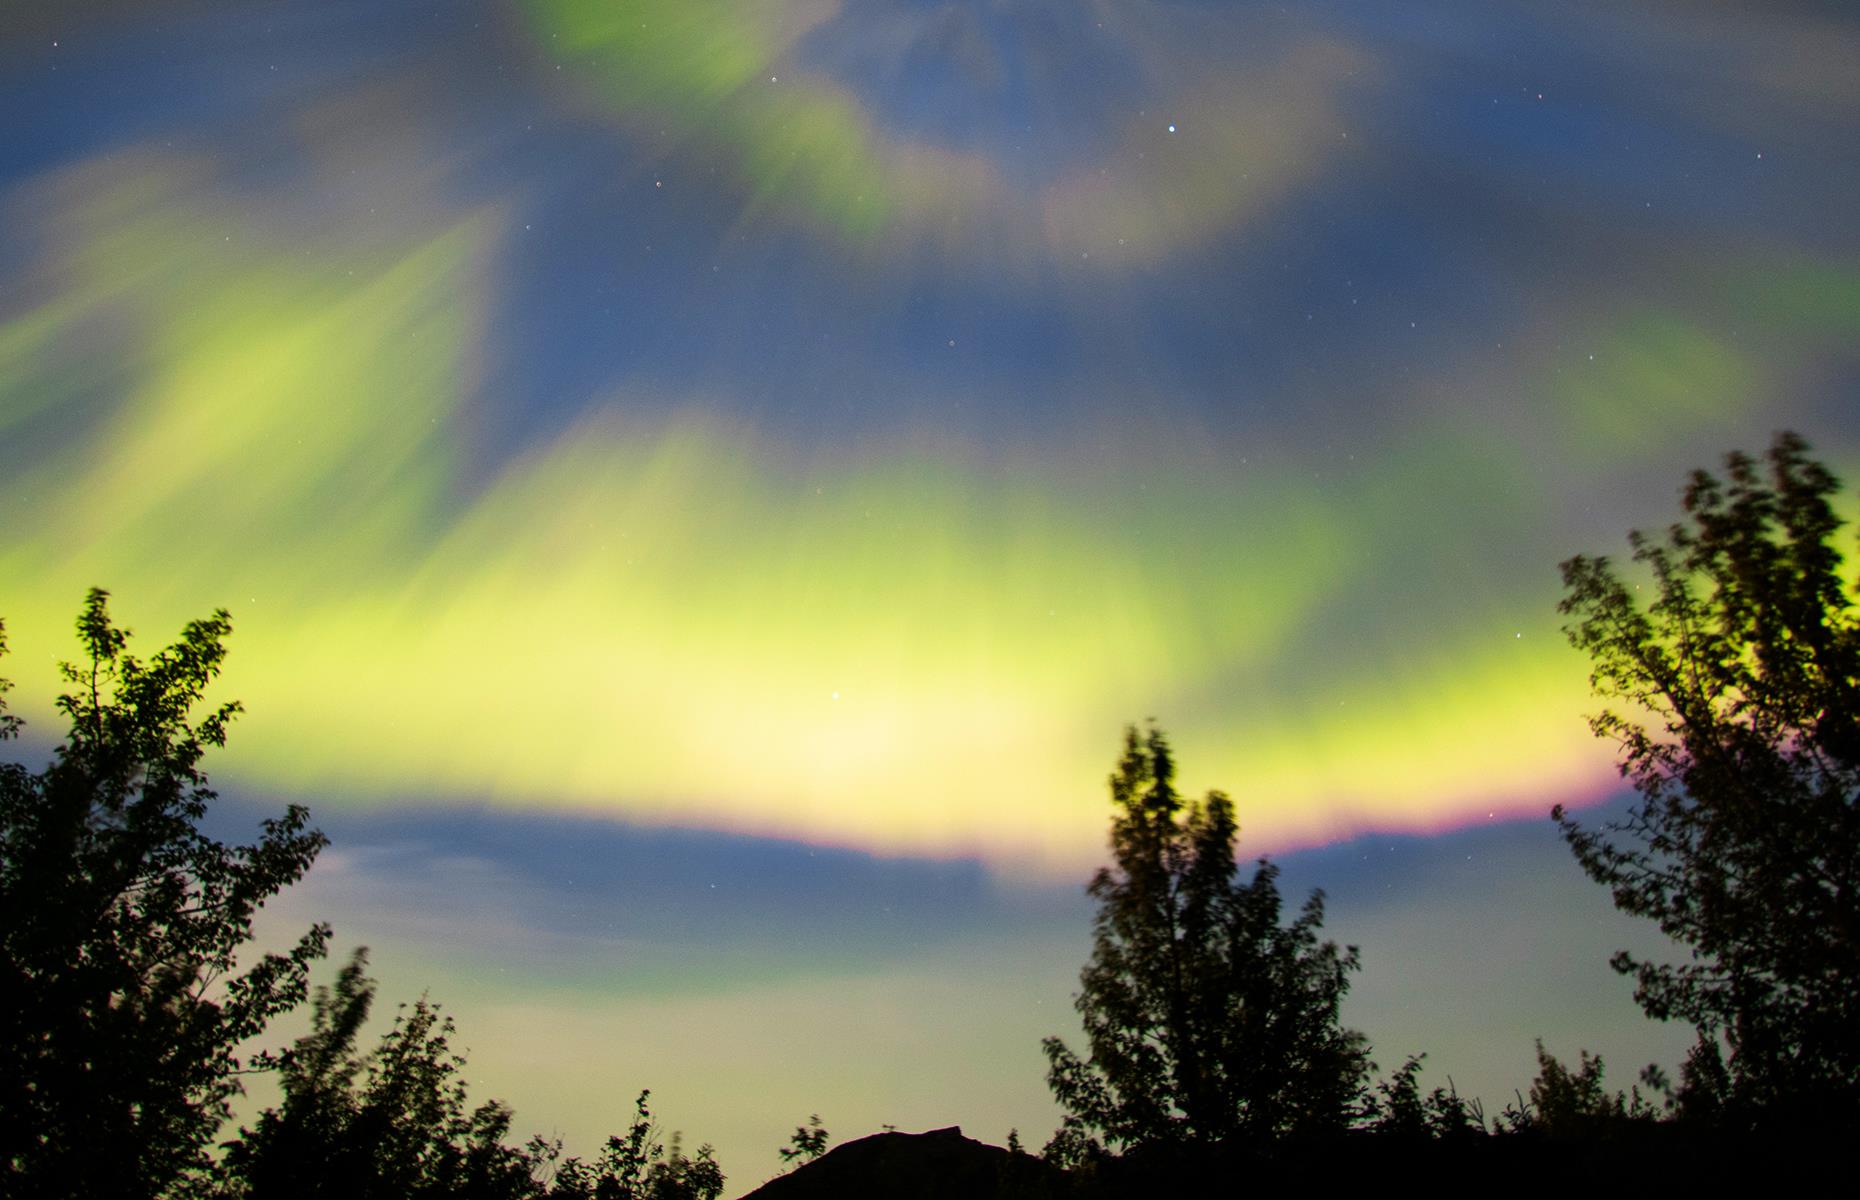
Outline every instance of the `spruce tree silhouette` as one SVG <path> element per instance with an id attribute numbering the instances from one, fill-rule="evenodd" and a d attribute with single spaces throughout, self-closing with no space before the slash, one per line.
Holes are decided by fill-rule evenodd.
<path id="1" fill-rule="evenodd" d="M 1057 1037 L 1045 1039 L 1049 1084 L 1066 1115 L 1047 1153 L 1058 1162 L 1079 1162 L 1106 1148 L 1250 1141 L 1342 1131 L 1361 1104 L 1369 1067 L 1364 1036 L 1339 1025 L 1339 1009 L 1359 952 L 1318 940 L 1324 897 L 1316 890 L 1290 925 L 1282 925 L 1276 866 L 1261 858 L 1250 883 L 1239 881 L 1234 857 L 1237 828 L 1230 799 L 1213 791 L 1202 802 L 1184 802 L 1173 786 L 1174 765 L 1167 739 L 1154 727 L 1143 737 L 1131 726 L 1118 770 L 1109 780 L 1115 810 L 1109 838 L 1115 865 L 1099 870 L 1088 890 L 1099 903 L 1094 950 L 1076 999 L 1091 1053 L 1082 1061 Z"/>
<path id="2" fill-rule="evenodd" d="M 1842 524 L 1830 502 L 1840 486 L 1795 434 L 1779 435 L 1762 465 L 1742 453 L 1727 457 L 1725 480 L 1697 471 L 1683 493 L 1684 518 L 1659 539 L 1631 534 L 1634 561 L 1650 576 L 1648 592 L 1621 578 L 1606 558 L 1577 556 L 1562 564 L 1569 640 L 1591 657 L 1596 694 L 1617 704 L 1592 719 L 1594 733 L 1621 745 L 1620 770 L 1640 796 L 1627 818 L 1590 831 L 1558 808 L 1553 813 L 1578 861 L 1624 911 L 1649 918 L 1693 954 L 1677 966 L 1615 954 L 1612 966 L 1636 979 L 1636 999 L 1651 1018 L 1689 1021 L 1699 1037 L 1681 1076 L 1680 1111 L 1709 1114 L 1726 1106 L 1746 1121 L 1765 1111 L 1860 1114 L 1860 628 L 1851 597 L 1852 565 L 1833 541 Z"/>

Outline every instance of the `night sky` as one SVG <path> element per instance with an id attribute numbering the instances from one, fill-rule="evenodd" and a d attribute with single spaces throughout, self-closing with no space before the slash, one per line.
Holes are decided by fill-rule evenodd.
<path id="1" fill-rule="evenodd" d="M 1642 1019 L 1607 953 L 1656 943 L 1583 877 L 1546 817 L 1550 804 L 1621 806 L 1610 750 L 1589 735 L 1587 667 L 1559 632 L 1557 562 L 1673 520 L 1685 473 L 1793 427 L 1843 479 L 1860 476 L 1860 18 L 1837 2 L 1174 2 L 837 0 L 98 0 L 0 10 L 0 602 L 31 753 L 56 740 L 55 673 L 87 586 L 106 586 L 145 653 L 221 605 L 236 627 L 222 692 L 248 708 L 209 763 L 229 836 L 302 801 L 335 844 L 264 923 L 275 942 L 329 918 L 341 947 L 368 944 L 388 1003 L 426 990 L 458 1017 L 479 1089 L 587 1153 L 648 1086 L 665 1121 L 717 1146 L 733 1194 L 776 1170 L 775 1148 L 813 1111 L 839 1137 L 961 1123 L 972 1136 L 1042 1143 L 1055 1125 L 1038 1038 L 1068 1033 L 1109 812 L 1105 786 L 1126 723 L 1153 717 L 1175 740 L 1186 788 L 1234 795 L 1245 853 L 1281 856 L 1289 902 L 1325 886 L 1332 934 L 1364 949 L 1346 1019 L 1370 1033 L 1384 1068 L 1415 1052 L 1494 1112 L 1533 1074 L 1532 1040 L 1603 1051 L 1617 1085 L 1690 1038 Z"/>

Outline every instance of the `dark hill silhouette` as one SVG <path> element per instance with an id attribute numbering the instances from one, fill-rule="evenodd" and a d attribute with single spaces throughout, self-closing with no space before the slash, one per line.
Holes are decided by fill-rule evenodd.
<path id="1" fill-rule="evenodd" d="M 918 1134 L 883 1132 L 840 1145 L 818 1159 L 768 1182 L 743 1200 L 869 1200 L 875 1196 L 893 1200 L 943 1200 L 948 1197 L 988 1200 L 1041 1196 L 1065 1186 L 1063 1173 L 1024 1153 L 1020 1154 L 964 1137 L 958 1126 Z"/>
<path id="2" fill-rule="evenodd" d="M 1177 1196 L 1226 1196 L 1261 1190 L 1369 1191 L 1399 1179 L 1466 1181 L 1522 1179 L 1571 1191 L 1603 1181 L 1616 1190 L 1657 1189 L 1703 1195 L 1722 1188 L 1726 1173 L 1762 1169 L 1771 1180 L 1804 1182 L 1846 1174 L 1848 1151 L 1860 1130 L 1847 1123 L 1812 1124 L 1764 1135 L 1726 1131 L 1702 1124 L 1625 1120 L 1565 1137 L 1537 1129 L 1502 1135 L 1478 1134 L 1440 1139 L 1360 1131 L 1316 1139 L 1285 1139 L 1253 1144 L 1147 1146 L 1070 1171 L 964 1137 L 957 1126 L 918 1134 L 887 1132 L 852 1141 L 750 1193 L 741 1200 L 1149 1200 Z"/>

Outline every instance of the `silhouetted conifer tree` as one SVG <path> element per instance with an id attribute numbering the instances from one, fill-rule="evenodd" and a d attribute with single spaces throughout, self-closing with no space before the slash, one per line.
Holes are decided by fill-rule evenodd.
<path id="1" fill-rule="evenodd" d="M 1083 971 L 1077 1000 L 1091 1055 L 1082 1061 L 1058 1037 L 1045 1040 L 1049 1083 L 1067 1116 L 1048 1153 L 1060 1161 L 1076 1161 L 1098 1146 L 1117 1148 L 1179 1142 L 1205 1143 L 1340 1131 L 1358 1109 L 1368 1068 L 1365 1038 L 1339 1023 L 1339 1007 L 1359 953 L 1317 939 L 1323 916 L 1322 892 L 1314 891 L 1296 919 L 1282 925 L 1276 867 L 1262 858 L 1249 883 L 1239 880 L 1234 856 L 1237 828 L 1230 799 L 1213 791 L 1202 802 L 1184 802 L 1173 787 L 1174 766 L 1166 738 L 1154 728 L 1142 737 L 1133 726 L 1126 735 L 1124 756 L 1110 782 L 1114 811 L 1110 839 L 1114 865 L 1100 870 L 1088 889 L 1099 905 L 1093 956 Z"/>

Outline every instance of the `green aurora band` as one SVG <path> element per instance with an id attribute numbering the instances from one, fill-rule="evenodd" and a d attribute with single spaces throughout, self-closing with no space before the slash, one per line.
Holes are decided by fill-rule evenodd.
<path id="1" fill-rule="evenodd" d="M 1101 773 L 1119 724 L 1152 715 L 1176 732 L 1195 787 L 1218 783 L 1241 797 L 1251 846 L 1273 850 L 1372 829 L 1432 830 L 1602 793 L 1612 783 L 1606 748 L 1590 743 L 1584 667 L 1556 636 L 1553 560 L 1520 577 L 1480 560 L 1508 543 L 1555 544 L 1549 460 L 1604 488 L 1671 418 L 1730 423 L 1784 376 L 1722 332 L 1734 323 L 1814 353 L 1860 334 L 1860 274 L 1839 268 L 1743 264 L 1721 274 L 1699 312 L 1628 308 L 1597 324 L 1598 365 L 1584 373 L 1526 366 L 1538 426 L 1527 440 L 1457 434 L 1431 416 L 1377 463 L 1344 470 L 1265 451 L 1238 465 L 1184 431 L 1127 454 L 1089 438 L 993 458 L 924 437 L 827 453 L 796 450 L 695 400 L 671 420 L 628 419 L 623 396 L 472 485 L 461 470 L 482 320 L 506 220 L 493 210 L 360 245 L 323 238 L 279 251 L 256 213 L 188 182 L 187 164 L 133 155 L 78 167 L 13 200 L 49 248 L 33 274 L 41 298 L 0 323 L 0 431 L 7 439 L 0 577 L 24 712 L 49 722 L 51 662 L 71 654 L 70 618 L 87 585 L 107 584 L 146 646 L 217 603 L 233 609 L 237 632 L 227 690 L 248 705 L 218 774 L 244 788 L 352 803 L 464 797 L 908 853 L 971 854 L 1071 875 L 1098 855 Z M 107 366 L 85 348 L 102 328 L 122 350 Z"/>

